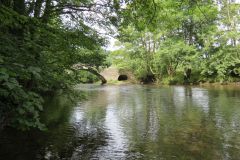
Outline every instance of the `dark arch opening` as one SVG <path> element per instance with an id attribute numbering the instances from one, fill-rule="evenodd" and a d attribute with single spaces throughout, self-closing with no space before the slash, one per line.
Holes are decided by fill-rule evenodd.
<path id="1" fill-rule="evenodd" d="M 126 75 L 119 75 L 118 80 L 119 81 L 121 81 L 128 80 L 128 76 Z"/>

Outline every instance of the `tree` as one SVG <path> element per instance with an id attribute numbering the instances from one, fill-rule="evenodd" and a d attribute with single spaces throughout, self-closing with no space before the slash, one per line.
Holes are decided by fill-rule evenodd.
<path id="1" fill-rule="evenodd" d="M 87 0 L 73 0 L 69 1 L 65 0 L 1 0 L 0 3 L 0 84 L 0 97 L 1 101 L 0 105 L 0 122 L 1 128 L 8 125 L 24 130 L 33 127 L 43 129 L 44 127 L 40 120 L 39 114 L 43 107 L 43 99 L 42 95 L 47 92 L 62 88 L 67 88 L 75 82 L 74 78 L 77 72 L 71 71 L 74 64 L 80 63 L 84 63 L 88 65 L 99 67 L 105 64 L 106 55 L 101 47 L 105 44 L 105 40 L 95 28 L 103 26 L 108 27 L 113 24 L 116 24 L 117 14 L 120 2 L 116 0 L 105 0 L 101 1 Z"/>
<path id="2" fill-rule="evenodd" d="M 181 71 L 186 79 L 186 80 L 190 78 L 192 67 L 196 66 L 193 61 L 201 60 L 204 53 L 204 37 L 202 36 L 214 31 L 217 27 L 216 26 L 217 9 L 212 1 L 179 1 L 160 0 L 156 1 L 144 1 L 145 9 L 139 1 L 129 2 L 123 15 L 124 19 L 120 31 L 119 39 L 123 44 L 127 42 L 132 44 L 132 48 L 130 50 L 136 54 L 132 59 L 136 60 L 136 56 L 140 58 L 138 66 L 143 65 L 146 71 L 142 72 L 142 77 L 149 75 L 158 75 L 158 78 L 164 76 L 163 73 L 171 77 L 174 76 L 177 70 Z"/>

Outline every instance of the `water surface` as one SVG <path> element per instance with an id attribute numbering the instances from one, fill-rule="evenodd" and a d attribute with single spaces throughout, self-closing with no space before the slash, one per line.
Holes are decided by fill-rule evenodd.
<path id="1" fill-rule="evenodd" d="M 50 97 L 48 102 L 45 107 L 46 112 L 43 115 L 44 122 L 48 125 L 48 131 L 44 132 L 33 131 L 29 132 L 13 132 L 10 130 L 6 130 L 0 133 L 0 159 L 9 160 L 56 159 L 69 159 L 76 160 L 81 159 L 85 160 L 126 159 L 189 160 L 238 160 L 240 156 L 240 89 L 228 88 L 206 88 L 177 86 L 171 87 L 142 86 L 138 85 L 114 86 L 80 85 L 76 88 L 86 94 L 87 100 L 82 100 L 77 103 L 71 103 L 69 97 L 65 95 L 59 95 L 54 97 Z"/>

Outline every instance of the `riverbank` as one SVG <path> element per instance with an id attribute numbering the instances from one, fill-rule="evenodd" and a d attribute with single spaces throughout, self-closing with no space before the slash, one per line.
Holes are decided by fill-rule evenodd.
<path id="1" fill-rule="evenodd" d="M 123 85 L 138 84 L 145 85 L 162 86 L 191 86 L 208 87 L 228 87 L 230 88 L 235 87 L 240 88 L 240 82 L 226 82 L 222 83 L 218 82 L 210 83 L 208 82 L 196 84 L 189 83 L 191 84 L 167 84 L 159 83 L 155 82 L 146 84 L 142 83 L 139 81 L 131 81 L 125 80 L 127 81 L 109 80 L 111 81 L 108 81 L 106 85 Z M 100 85 L 100 82 L 96 82 L 99 83 Z"/>
<path id="2" fill-rule="evenodd" d="M 103 70 L 101 73 L 105 78 L 107 80 L 107 84 L 112 85 L 118 85 L 137 84 L 155 85 L 172 86 L 200 86 L 204 87 L 211 86 L 209 87 L 228 86 L 235 86 L 240 87 L 240 78 L 231 79 L 231 81 L 221 82 L 214 82 L 217 80 L 210 79 L 206 80 L 203 82 L 199 78 L 198 80 L 197 75 L 192 76 L 191 80 L 186 81 L 181 75 L 176 76 L 171 78 L 172 77 L 164 77 L 160 79 L 156 78 L 154 78 L 150 81 L 146 81 L 146 79 L 140 79 L 140 80 L 135 76 L 134 75 L 132 71 L 128 70 L 120 70 L 116 67 L 113 66 Z M 119 80 L 119 76 L 120 76 L 123 75 L 127 77 L 126 80 Z"/>
<path id="3" fill-rule="evenodd" d="M 220 88 L 225 89 L 240 89 L 240 82 L 229 82 L 227 83 L 202 83 L 197 86 L 199 86 L 205 88 L 211 88 L 222 89 Z"/>

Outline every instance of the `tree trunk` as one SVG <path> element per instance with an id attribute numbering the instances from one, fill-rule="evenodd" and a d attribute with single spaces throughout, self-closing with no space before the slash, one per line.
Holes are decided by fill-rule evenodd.
<path id="1" fill-rule="evenodd" d="M 34 16 L 35 18 L 39 18 L 40 16 L 42 6 L 43 0 L 36 0 L 34 10 Z"/>
<path id="2" fill-rule="evenodd" d="M 44 11 L 42 18 L 43 18 L 43 22 L 46 23 L 47 23 L 50 17 L 49 17 L 51 13 L 51 6 L 52 8 L 51 4 L 51 0 L 46 0 L 46 3 Z"/>
<path id="3" fill-rule="evenodd" d="M 184 81 L 185 83 L 189 83 L 190 79 L 191 73 L 192 70 L 189 68 L 185 68 L 184 71 Z"/>
<path id="4" fill-rule="evenodd" d="M 88 71 L 97 76 L 102 82 L 102 84 L 108 83 L 107 82 L 107 81 L 96 69 L 91 66 L 87 66 L 83 64 L 76 64 L 71 67 L 75 70 L 83 70 Z"/>

